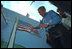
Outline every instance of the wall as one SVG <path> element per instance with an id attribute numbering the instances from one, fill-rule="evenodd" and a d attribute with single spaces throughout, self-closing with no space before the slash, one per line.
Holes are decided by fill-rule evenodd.
<path id="1" fill-rule="evenodd" d="M 40 38 L 34 35 L 30 34 L 27 32 L 17 30 L 16 33 L 15 43 L 19 45 L 21 45 L 27 48 L 51 48 L 51 46 L 50 45 L 46 43 L 46 31 L 45 33 L 44 29 L 38 29 L 38 33 L 39 33 L 41 37 Z M 1 41 L 3 41 L 8 42 L 11 34 L 12 30 L 16 17 L 19 18 L 17 19 L 23 21 L 21 22 L 26 22 L 32 25 L 32 26 L 36 26 L 40 23 L 36 21 L 26 17 L 22 15 L 8 9 L 4 8 L 2 8 L 2 12 L 3 12 L 6 18 L 8 25 L 6 25 L 1 14 Z M 23 25 L 24 25 L 24 24 L 23 23 Z"/>

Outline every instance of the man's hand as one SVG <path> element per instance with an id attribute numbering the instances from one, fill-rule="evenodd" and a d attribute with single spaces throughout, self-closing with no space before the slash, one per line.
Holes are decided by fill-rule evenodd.
<path id="1" fill-rule="evenodd" d="M 36 31 L 35 27 L 30 27 L 31 31 L 36 32 L 34 33 L 38 34 L 37 29 Z"/>
<path id="2" fill-rule="evenodd" d="M 33 31 L 34 27 L 30 27 L 30 30 Z"/>
<path id="3" fill-rule="evenodd" d="M 38 25 L 41 27 L 39 28 L 44 28 L 52 24 L 50 23 L 48 24 L 42 24 Z"/>

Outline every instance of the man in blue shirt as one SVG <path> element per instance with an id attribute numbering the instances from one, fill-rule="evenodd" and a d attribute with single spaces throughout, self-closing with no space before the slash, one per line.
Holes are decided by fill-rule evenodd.
<path id="1" fill-rule="evenodd" d="M 53 10 L 51 10 L 49 12 L 46 12 L 46 10 L 44 6 L 42 6 L 38 8 L 38 11 L 40 15 L 44 18 L 41 20 L 40 24 L 37 27 L 31 27 L 31 29 L 33 30 L 33 29 L 42 29 L 42 28 L 45 28 L 45 30 L 48 33 L 48 38 L 50 39 L 48 41 L 50 41 L 50 43 L 52 45 L 53 48 L 63 48 L 63 47 L 68 47 L 68 45 L 70 45 L 70 44 L 68 44 L 69 42 L 66 40 L 69 39 L 70 37 L 67 37 L 67 35 L 69 32 L 66 27 L 62 24 L 61 20 L 62 20 L 62 16 L 53 11 Z M 70 36 L 70 33 L 69 36 Z M 69 40 L 70 41 L 70 40 Z M 71 42 L 70 43 L 71 43 Z"/>
<path id="2" fill-rule="evenodd" d="M 60 15 L 55 12 L 52 10 L 51 10 L 48 12 L 46 12 L 46 10 L 44 6 L 42 6 L 38 8 L 38 11 L 39 13 L 43 18 L 40 23 L 39 26 L 35 27 L 31 27 L 32 31 L 34 29 L 40 29 L 45 28 L 45 31 L 48 32 L 48 38 L 49 40 L 50 36 L 54 36 L 50 33 L 49 34 L 49 29 L 51 29 L 51 28 L 56 26 L 60 24 L 61 24 L 61 20 L 62 20 Z M 53 39 L 52 37 L 52 42 L 53 42 L 54 37 Z M 55 44 L 55 43 L 51 43 L 54 44 Z M 53 33 L 53 32 L 52 31 L 52 33 Z M 58 43 L 59 43 L 59 42 L 58 41 Z M 53 44 L 53 46 L 54 46 L 54 45 Z"/>
<path id="3" fill-rule="evenodd" d="M 39 26 L 35 27 L 32 27 L 32 31 L 34 29 L 40 29 L 45 28 L 45 29 L 47 32 L 49 28 L 50 30 L 50 28 L 55 26 L 56 24 L 60 24 L 61 23 L 61 19 L 60 15 L 59 15 L 55 12 L 52 10 L 51 10 L 48 12 L 46 12 L 46 10 L 44 6 L 42 6 L 38 8 L 38 11 L 39 13 L 43 18 L 40 23 Z"/>

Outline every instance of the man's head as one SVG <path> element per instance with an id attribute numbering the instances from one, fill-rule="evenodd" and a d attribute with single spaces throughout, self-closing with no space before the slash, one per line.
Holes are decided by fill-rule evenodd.
<path id="1" fill-rule="evenodd" d="M 62 11 L 58 8 L 57 11 L 62 17 L 63 18 L 67 18 L 68 16 Z"/>
<path id="2" fill-rule="evenodd" d="M 46 12 L 46 10 L 44 6 L 42 6 L 38 8 L 38 11 L 41 16 L 44 16 Z"/>

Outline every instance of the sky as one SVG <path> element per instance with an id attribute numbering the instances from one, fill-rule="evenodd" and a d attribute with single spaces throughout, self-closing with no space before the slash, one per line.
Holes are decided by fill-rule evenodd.
<path id="1" fill-rule="evenodd" d="M 27 12 L 29 14 L 29 18 L 33 19 L 37 21 L 40 22 L 40 20 L 42 20 L 42 16 L 41 15 L 40 16 L 37 10 L 40 6 L 45 6 L 46 9 L 46 12 L 50 11 L 50 10 L 54 10 L 55 12 L 57 12 L 57 7 L 53 5 L 49 1 L 35 1 L 34 3 L 33 1 L 1 1 L 2 4 L 3 4 L 3 7 L 4 7 L 11 10 L 14 11 L 20 14 L 26 16 L 27 15 Z M 32 2 L 33 2 L 33 3 Z M 32 3 L 32 4 L 31 3 Z M 31 4 L 31 5 L 30 5 Z"/>

